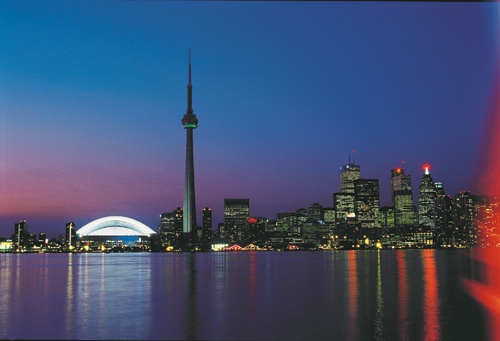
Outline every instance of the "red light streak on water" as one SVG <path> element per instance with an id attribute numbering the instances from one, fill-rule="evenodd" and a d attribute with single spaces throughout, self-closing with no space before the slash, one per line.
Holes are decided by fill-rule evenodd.
<path id="1" fill-rule="evenodd" d="M 398 271 L 398 315 L 399 337 L 400 340 L 408 340 L 409 338 L 408 327 L 409 323 L 408 314 L 408 284 L 406 262 L 405 255 L 404 251 L 396 251 L 396 260 Z"/>
<path id="2" fill-rule="evenodd" d="M 440 304 L 439 301 L 438 286 L 436 266 L 435 250 L 425 250 L 423 253 L 424 281 L 424 333 L 426 341 L 440 340 L 440 326 L 438 313 Z"/>

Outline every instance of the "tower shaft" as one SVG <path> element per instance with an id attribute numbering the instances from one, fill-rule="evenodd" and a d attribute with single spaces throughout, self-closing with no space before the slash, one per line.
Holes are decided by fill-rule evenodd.
<path id="1" fill-rule="evenodd" d="M 184 199 L 183 224 L 183 233 L 191 233 L 195 230 L 197 226 L 196 219 L 196 206 L 195 193 L 194 170 L 193 136 L 193 128 L 186 128 L 186 155 L 185 176 Z"/>

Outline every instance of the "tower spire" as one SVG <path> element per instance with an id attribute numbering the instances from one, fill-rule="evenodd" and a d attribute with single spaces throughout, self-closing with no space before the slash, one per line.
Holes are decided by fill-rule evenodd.
<path id="1" fill-rule="evenodd" d="M 188 86 L 191 86 L 191 51 L 189 48 L 188 53 L 188 66 L 189 64 L 188 71 Z"/>
<path id="2" fill-rule="evenodd" d="M 188 97 L 187 114 L 193 114 L 192 103 L 192 92 L 191 73 L 191 51 L 189 48 L 188 53 L 188 86 L 187 84 L 188 92 Z"/>

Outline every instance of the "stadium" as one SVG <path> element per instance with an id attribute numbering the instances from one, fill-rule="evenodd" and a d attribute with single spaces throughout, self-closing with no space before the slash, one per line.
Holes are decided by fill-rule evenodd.
<path id="1" fill-rule="evenodd" d="M 120 216 L 109 216 L 97 219 L 85 225 L 76 232 L 77 239 L 81 247 L 84 247 L 89 250 L 101 250 L 101 251 L 119 248 L 141 248 L 151 235 L 157 234 L 151 228 L 136 220 L 128 217 Z"/>

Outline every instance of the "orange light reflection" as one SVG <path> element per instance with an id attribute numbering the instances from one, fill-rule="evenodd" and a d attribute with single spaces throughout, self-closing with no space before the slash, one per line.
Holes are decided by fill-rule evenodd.
<path id="1" fill-rule="evenodd" d="M 422 259 L 424 272 L 424 317 L 424 337 L 426 341 L 440 340 L 440 336 L 439 309 L 440 302 L 439 301 L 438 286 L 436 266 L 436 258 L 435 256 L 436 250 L 432 249 L 433 250 L 424 250 Z"/>

